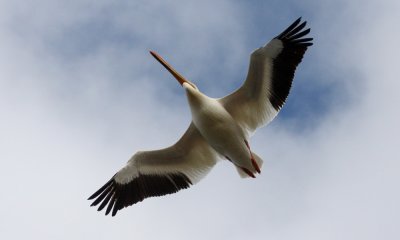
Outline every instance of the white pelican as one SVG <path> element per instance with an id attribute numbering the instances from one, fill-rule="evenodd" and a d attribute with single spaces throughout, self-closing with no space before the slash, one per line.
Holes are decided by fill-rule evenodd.
<path id="1" fill-rule="evenodd" d="M 240 176 L 254 178 L 256 173 L 260 173 L 262 162 L 261 158 L 250 150 L 248 139 L 252 132 L 271 121 L 277 114 L 285 102 L 290 90 L 296 67 L 300 63 L 307 48 L 312 45 L 312 38 L 302 38 L 310 32 L 310 28 L 303 30 L 307 22 L 301 23 L 301 17 L 280 34 L 264 46 L 257 49 L 251 54 L 247 78 L 241 87 L 231 94 L 219 99 L 210 98 L 199 91 L 193 83 L 187 80 L 175 70 L 155 52 L 149 51 L 178 81 L 185 90 L 192 114 L 192 121 L 189 127 L 182 137 L 173 145 L 163 149 L 152 151 L 139 151 L 133 155 L 124 167 L 120 170 L 102 187 L 91 196 L 88 200 L 94 200 L 91 206 L 98 206 L 98 212 L 107 206 L 105 214 L 107 215 L 112 211 L 112 217 L 120 210 L 150 197 L 159 196 L 170 194 L 189 187 L 197 182 L 208 173 L 220 157 L 227 159 L 236 166 Z"/>

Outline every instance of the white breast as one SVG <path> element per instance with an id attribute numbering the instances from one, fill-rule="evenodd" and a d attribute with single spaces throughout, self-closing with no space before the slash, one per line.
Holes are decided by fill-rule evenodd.
<path id="1" fill-rule="evenodd" d="M 201 134 L 206 140 L 217 152 L 223 156 L 229 156 L 234 161 L 238 158 L 248 160 L 247 151 L 244 144 L 245 136 L 243 129 L 238 125 L 232 117 L 220 103 L 216 99 L 210 98 L 197 91 L 195 92 L 188 90 L 188 96 L 189 104 L 191 109 L 193 122 Z"/>

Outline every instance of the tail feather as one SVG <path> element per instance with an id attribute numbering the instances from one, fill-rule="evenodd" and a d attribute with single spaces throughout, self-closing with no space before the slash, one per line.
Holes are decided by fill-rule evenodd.
<path id="1" fill-rule="evenodd" d="M 263 161 L 256 153 L 252 152 L 252 154 L 255 160 L 260 168 L 261 170 L 263 163 Z"/>
<path id="2" fill-rule="evenodd" d="M 237 166 L 235 166 L 241 178 L 246 178 L 250 177 L 248 174 L 239 167 Z"/>
<path id="3" fill-rule="evenodd" d="M 260 168 L 261 169 L 263 164 L 263 160 L 256 154 L 253 151 L 252 154 L 256 162 Z M 235 166 L 241 178 L 246 178 L 250 177 L 246 172 L 241 169 L 241 167 Z M 251 169 L 252 173 L 255 174 L 258 172 L 254 169 Z"/>

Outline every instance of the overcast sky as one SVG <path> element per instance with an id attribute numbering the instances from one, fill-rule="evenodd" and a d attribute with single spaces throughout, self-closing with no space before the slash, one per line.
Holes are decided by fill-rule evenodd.
<path id="1" fill-rule="evenodd" d="M 398 63 L 400 35 L 400 2 L 396 0 L 376 1 L 316 0 L 296 1 L 130 1 L 88 0 L 54 1 L 49 0 L 17 1 L 0 0 L 0 178 L 2 185 L 0 216 L 0 239 L 160 239 L 325 239 L 400 239 L 399 145 L 400 123 Z M 149 54 L 147 50 L 155 50 L 204 92 L 213 97 L 225 96 L 239 86 L 246 76 L 250 52 L 269 41 L 299 16 L 308 21 L 314 42 L 298 68 L 291 93 L 281 113 L 269 126 L 259 130 L 251 140 L 252 148 L 265 160 L 261 175 L 255 179 L 241 179 L 232 165 L 226 162 L 219 163 L 206 178 L 191 188 L 172 195 L 150 199 L 119 212 L 114 218 L 98 213 L 86 199 L 126 163 L 133 153 L 142 149 L 155 149 L 173 144 L 187 128 L 191 118 L 184 91 Z"/>

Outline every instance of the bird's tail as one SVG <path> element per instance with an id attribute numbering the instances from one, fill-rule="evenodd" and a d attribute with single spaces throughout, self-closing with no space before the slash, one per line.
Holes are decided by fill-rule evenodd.
<path id="1" fill-rule="evenodd" d="M 254 159 L 261 170 L 263 163 L 263 161 L 256 153 L 252 152 L 252 156 L 253 154 Z M 240 167 L 236 166 L 236 168 L 240 176 L 240 177 L 245 178 L 252 177 L 247 173 Z M 258 172 L 254 169 L 252 169 L 251 172 L 254 175 Z"/>

